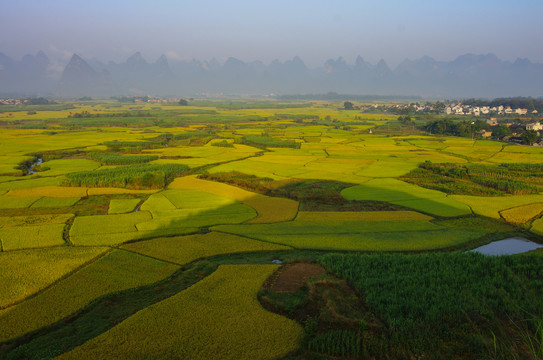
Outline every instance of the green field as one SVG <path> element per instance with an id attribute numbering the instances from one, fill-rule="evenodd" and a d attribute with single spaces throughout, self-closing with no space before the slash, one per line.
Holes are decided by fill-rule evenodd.
<path id="1" fill-rule="evenodd" d="M 120 250 L 114 250 L 98 260 L 80 270 L 34 297 L 20 304 L 0 313 L 0 341 L 4 341 L 51 324 L 70 315 L 99 297 L 112 293 L 155 282 L 171 274 L 178 268 L 174 265 Z"/>
<path id="2" fill-rule="evenodd" d="M 437 191 L 423 188 L 393 179 L 383 179 L 381 180 L 371 180 L 361 185 L 343 190 L 342 195 L 349 200 L 375 200 L 388 202 L 414 209 L 421 212 L 440 216 L 457 216 L 470 214 L 471 210 L 468 206 L 452 198 L 447 197 L 444 193 Z"/>
<path id="3" fill-rule="evenodd" d="M 191 235 L 174 237 L 160 238 L 123 245 L 121 248 L 164 260 L 179 264 L 185 264 L 198 259 L 222 254 L 263 251 L 280 250 L 287 250 L 291 248 L 276 244 L 272 244 L 234 235 L 215 232 L 204 234 Z"/>
<path id="4" fill-rule="evenodd" d="M 98 100 L 65 101 L 37 108 L 35 115 L 11 105 L 9 113 L 0 112 L 0 359 L 92 358 L 283 359 L 462 359 L 468 356 L 484 359 L 542 359 L 541 293 L 542 253 L 494 258 L 465 252 L 499 239 L 521 236 L 543 245 L 543 152 L 541 148 L 474 138 L 435 136 L 424 131 L 424 125 L 445 115 L 417 113 L 408 129 L 398 127 L 405 120 L 373 103 L 359 103 L 368 110 L 345 110 L 342 101 L 300 101 L 209 99 L 189 100 L 189 106 Z"/>

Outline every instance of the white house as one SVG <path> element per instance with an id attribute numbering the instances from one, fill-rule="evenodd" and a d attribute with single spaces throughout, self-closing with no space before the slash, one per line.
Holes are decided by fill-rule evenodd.
<path id="1" fill-rule="evenodd" d="M 543 130 L 543 125 L 540 124 L 540 122 L 535 122 L 537 123 L 528 123 L 526 126 L 526 130 L 531 130 L 538 131 Z"/>

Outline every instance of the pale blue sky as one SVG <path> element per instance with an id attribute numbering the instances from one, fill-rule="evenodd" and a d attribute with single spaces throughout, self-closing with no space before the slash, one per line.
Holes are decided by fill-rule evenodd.
<path id="1" fill-rule="evenodd" d="M 543 62 L 543 48 L 541 41 L 543 34 L 543 1 L 539 0 L 432 0 L 335 0 L 277 0 L 273 1 L 163 0 L 150 1 L 134 0 L 2 0 L 0 16 L 0 51 L 15 58 L 42 50 L 52 58 L 69 57 L 74 51 L 87 58 L 122 61 L 138 50 L 149 61 L 155 61 L 163 52 L 171 59 L 225 59 L 231 55 L 245 61 L 260 60 L 268 63 L 277 58 L 284 61 L 298 55 L 310 66 L 320 66 L 327 59 L 342 56 L 351 64 L 358 54 L 374 64 L 383 57 L 392 67 L 406 58 L 414 59 L 427 55 L 440 60 L 451 60 L 465 53 L 485 54 L 490 52 L 505 60 L 527 57 L 535 62 Z"/>

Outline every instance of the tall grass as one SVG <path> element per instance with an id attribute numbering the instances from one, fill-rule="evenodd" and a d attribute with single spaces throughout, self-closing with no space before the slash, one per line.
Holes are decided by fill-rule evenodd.
<path id="1" fill-rule="evenodd" d="M 135 165 L 125 166 L 103 170 L 92 171 L 72 173 L 66 175 L 67 179 L 63 185 L 74 186 L 105 187 L 150 188 L 162 188 L 168 184 L 175 176 L 181 175 L 189 169 L 189 166 L 178 164 L 139 164 Z"/>
<path id="2" fill-rule="evenodd" d="M 497 324 L 510 323 L 520 324 L 522 328 L 533 327 L 527 319 L 541 318 L 543 313 L 543 263 L 540 256 L 502 257 L 489 257 L 475 253 L 437 253 L 418 255 L 386 254 L 366 255 L 328 254 L 321 259 L 321 263 L 330 271 L 346 279 L 365 299 L 368 305 L 389 327 L 391 341 L 406 347 L 413 353 L 439 351 L 439 347 L 446 343 L 463 343 L 475 355 L 479 352 L 484 352 L 491 338 L 483 339 L 474 338 L 472 324 L 483 324 L 489 335 L 492 331 L 503 334 L 497 341 L 506 341 L 508 332 L 512 330 Z M 535 339 L 541 336 L 541 330 L 538 326 L 531 331 L 531 336 Z"/>

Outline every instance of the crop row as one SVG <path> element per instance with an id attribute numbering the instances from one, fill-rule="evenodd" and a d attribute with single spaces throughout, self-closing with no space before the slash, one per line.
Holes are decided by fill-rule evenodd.
<path id="1" fill-rule="evenodd" d="M 82 172 L 67 174 L 67 179 L 64 185 L 73 186 L 110 187 L 151 188 L 162 188 L 176 176 L 181 175 L 189 169 L 189 166 L 178 164 L 139 164 L 102 170 Z"/>
<path id="2" fill-rule="evenodd" d="M 540 280 L 543 275 L 543 264 L 539 256 L 505 257 L 489 257 L 475 253 L 434 253 L 419 255 L 387 254 L 361 255 L 349 254 L 328 254 L 321 259 L 321 263 L 330 271 L 347 280 L 359 293 L 364 294 L 367 305 L 381 318 L 385 321 L 399 343 L 408 345 L 414 352 L 431 350 L 439 341 L 450 341 L 458 343 L 462 341 L 462 327 L 475 321 L 485 323 L 491 323 L 499 319 L 521 324 L 527 319 L 541 319 L 543 304 L 543 284 Z M 484 344 L 478 344 L 480 351 Z M 481 357 L 470 354 L 475 358 Z"/>

